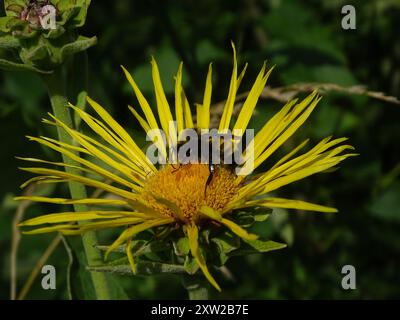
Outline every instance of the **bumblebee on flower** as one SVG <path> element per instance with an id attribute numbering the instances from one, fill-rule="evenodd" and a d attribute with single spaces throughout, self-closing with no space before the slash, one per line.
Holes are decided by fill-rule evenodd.
<path id="1" fill-rule="evenodd" d="M 29 234 L 60 232 L 66 235 L 80 234 L 90 230 L 113 228 L 122 228 L 120 235 L 107 249 L 106 256 L 117 248 L 123 246 L 134 273 L 136 256 L 134 242 L 139 235 L 151 230 L 150 241 L 162 233 L 164 243 L 174 242 L 175 236 L 188 242 L 188 250 L 184 254 L 184 259 L 192 259 L 208 280 L 216 289 L 220 287 L 209 270 L 209 255 L 211 237 L 216 232 L 225 232 L 256 248 L 264 240 L 246 230 L 246 225 L 240 222 L 240 213 L 246 212 L 250 215 L 259 208 L 282 208 L 326 212 L 337 212 L 334 208 L 298 200 L 273 197 L 271 193 L 286 185 L 335 166 L 345 159 L 356 154 L 346 152 L 354 147 L 343 143 L 347 138 L 325 138 L 306 152 L 300 153 L 307 144 L 307 139 L 264 172 L 243 175 L 240 171 L 233 170 L 225 163 L 204 163 L 197 161 L 178 162 L 167 154 L 170 148 L 179 146 L 179 137 L 186 129 L 210 130 L 210 113 L 212 97 L 212 68 L 211 63 L 206 77 L 203 101 L 197 105 L 195 118 L 182 86 L 182 63 L 178 69 L 175 80 L 175 100 L 173 109 L 165 96 L 156 60 L 151 60 L 157 114 L 153 110 L 129 72 L 122 68 L 136 96 L 140 108 L 128 107 L 146 133 L 152 132 L 152 139 L 166 164 L 155 163 L 127 132 L 105 109 L 89 97 L 88 102 L 94 112 L 93 115 L 72 105 L 70 107 L 94 133 L 95 137 L 84 134 L 68 126 L 53 115 L 44 122 L 62 129 L 73 138 L 76 144 L 66 144 L 47 137 L 33 137 L 29 138 L 72 159 L 81 165 L 81 174 L 71 174 L 58 169 L 43 167 L 25 167 L 21 169 L 39 175 L 24 183 L 55 183 L 72 181 L 110 193 L 114 198 L 93 198 L 75 199 L 39 197 L 35 196 L 17 198 L 47 203 L 96 205 L 96 209 L 79 212 L 62 212 L 40 216 L 23 222 L 20 226 L 36 228 L 25 232 Z M 316 91 L 301 100 L 295 99 L 287 102 L 255 135 L 243 148 L 241 169 L 249 165 L 256 170 L 304 124 L 321 99 Z M 219 133 L 240 132 L 239 139 L 246 131 L 255 108 L 272 70 L 263 65 L 237 117 L 232 116 L 237 92 L 244 77 L 246 67 L 239 73 L 235 50 L 234 48 L 233 69 L 227 97 L 217 130 Z M 26 161 L 65 168 L 69 164 L 25 157 Z M 233 143 L 234 151 L 241 144 Z M 98 210 L 98 206 L 104 206 L 104 210 Z M 274 249 L 284 247 L 278 244 Z"/>

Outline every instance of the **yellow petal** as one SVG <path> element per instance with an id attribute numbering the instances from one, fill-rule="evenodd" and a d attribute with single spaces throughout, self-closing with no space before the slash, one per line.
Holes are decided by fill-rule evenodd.
<path id="1" fill-rule="evenodd" d="M 248 63 L 246 63 L 244 67 L 237 80 L 236 87 L 236 91 L 238 90 L 243 79 L 248 66 Z"/>
<path id="2" fill-rule="evenodd" d="M 220 222 L 230 229 L 233 232 L 240 237 L 246 240 L 255 240 L 259 237 L 258 236 L 247 232 L 247 231 L 232 221 L 227 219 L 223 218 Z"/>
<path id="3" fill-rule="evenodd" d="M 131 158 L 135 159 L 138 163 L 138 157 L 134 153 L 129 146 L 108 129 L 105 125 L 82 110 L 71 105 L 70 107 L 75 110 L 83 121 L 97 134 L 113 147 L 118 150 L 124 153 L 127 157 L 124 156 L 94 139 L 77 131 L 70 128 L 52 115 L 50 115 L 55 121 L 57 125 L 61 127 L 72 137 L 84 147 L 90 155 L 102 156 L 104 157 L 103 161 L 106 160 L 116 166 L 122 172 L 126 174 L 132 171 L 132 170 L 137 174 L 145 177 L 148 173 L 142 166 L 138 166 Z M 115 161 L 108 156 L 109 155 L 119 160 L 120 161 Z M 105 151 L 106 153 L 100 151 L 100 149 Z"/>
<path id="4" fill-rule="evenodd" d="M 182 95 L 182 69 L 183 65 L 182 61 L 179 65 L 178 71 L 175 80 L 175 112 L 177 124 L 177 128 L 179 134 L 180 133 L 184 130 L 184 115 Z"/>
<path id="5" fill-rule="evenodd" d="M 335 166 L 346 158 L 357 154 L 349 154 L 339 157 L 335 157 L 331 159 L 327 160 L 316 165 L 301 169 L 286 176 L 281 177 L 274 180 L 266 184 L 265 189 L 264 187 L 263 193 L 267 193 L 277 189 L 292 182 L 297 181 L 313 174 L 324 171 L 330 168 Z"/>
<path id="6" fill-rule="evenodd" d="M 234 45 L 232 42 L 233 53 L 234 57 L 233 58 L 233 65 L 234 63 L 230 84 L 228 95 L 224 108 L 224 110 L 220 121 L 219 130 L 220 132 L 224 132 L 225 130 L 229 129 L 230 122 L 232 115 L 234 103 L 235 103 L 237 87 L 237 63 L 236 50 Z"/>
<path id="7" fill-rule="evenodd" d="M 210 64 L 206 80 L 205 92 L 204 93 L 203 103 L 202 105 L 198 105 L 197 110 L 197 128 L 200 129 L 208 129 L 210 124 L 210 108 L 212 92 L 212 64 Z"/>
<path id="8" fill-rule="evenodd" d="M 222 219 L 222 215 L 217 211 L 210 207 L 206 206 L 202 206 L 199 211 L 206 216 L 212 219 L 217 221 L 221 221 Z"/>
<path id="9" fill-rule="evenodd" d="M 243 133 L 246 128 L 252 116 L 254 109 L 256 106 L 259 98 L 264 89 L 268 78 L 273 69 L 272 67 L 265 75 L 266 64 L 265 62 L 257 78 L 246 99 L 239 114 L 236 122 L 234 126 L 234 130 L 242 130 Z"/>
<path id="10" fill-rule="evenodd" d="M 57 146 L 45 140 L 38 138 L 30 138 L 56 151 L 85 166 L 95 173 L 101 176 L 116 182 L 133 189 L 139 192 L 142 188 L 135 184 L 131 183 L 128 181 L 93 163 L 63 148 Z M 84 145 L 89 150 L 100 159 L 109 165 L 122 172 L 131 179 L 134 179 L 134 177 L 129 169 L 124 168 L 121 164 L 115 161 L 91 145 L 86 142 L 82 142 L 81 138 L 71 133 L 71 135 Z"/>
<path id="11" fill-rule="evenodd" d="M 123 200 L 113 199 L 86 198 L 84 199 L 74 199 L 56 198 L 52 198 L 37 196 L 20 196 L 13 199 L 18 201 L 25 200 L 37 202 L 41 202 L 59 204 L 64 204 L 62 205 L 71 204 L 75 204 L 96 205 L 109 205 L 126 206 L 127 202 Z"/>
<path id="12" fill-rule="evenodd" d="M 137 196 L 132 192 L 127 191 L 110 185 L 96 180 L 78 175 L 72 174 L 57 170 L 52 169 L 40 168 L 20 168 L 21 170 L 38 174 L 52 175 L 69 180 L 75 181 L 81 183 L 85 185 L 90 186 L 101 189 L 130 200 L 136 200 Z"/>
<path id="13" fill-rule="evenodd" d="M 338 212 L 336 208 L 329 207 L 311 203 L 299 200 L 286 199 L 282 198 L 265 198 L 267 199 L 254 200 L 246 202 L 244 206 L 245 207 L 261 206 L 271 208 L 279 208 L 296 209 L 300 210 L 313 211 L 329 213 L 333 213 Z"/>
<path id="14" fill-rule="evenodd" d="M 133 107 L 129 106 L 128 107 L 130 111 L 131 111 L 142 127 L 145 131 L 145 132 L 149 133 L 151 129 L 152 130 L 154 130 L 151 132 L 155 133 L 154 137 L 150 137 L 152 138 L 152 142 L 156 145 L 161 154 L 164 159 L 166 158 L 166 148 L 164 142 L 164 141 L 158 128 L 152 129 L 146 121 L 146 120 L 141 117 Z"/>
<path id="15" fill-rule="evenodd" d="M 196 225 L 186 225 L 186 229 L 189 242 L 189 244 L 192 255 L 198 264 L 203 273 L 209 282 L 219 291 L 221 291 L 220 287 L 210 273 L 207 267 L 206 263 L 202 254 L 199 248 L 198 241 L 198 229 Z"/>
<path id="16" fill-rule="evenodd" d="M 153 164 L 147 159 L 145 154 L 142 151 L 137 145 L 132 138 L 112 116 L 101 106 L 96 102 L 89 97 L 88 96 L 87 100 L 90 105 L 98 114 L 109 127 L 129 146 L 133 154 L 144 168 L 148 172 L 156 171 Z"/>
<path id="17" fill-rule="evenodd" d="M 74 224 L 59 224 L 54 226 L 39 228 L 29 231 L 23 231 L 24 234 L 40 234 L 52 232 L 60 232 L 65 235 L 79 235 L 92 230 L 98 230 L 102 229 L 113 228 L 123 226 L 129 226 L 129 225 L 141 223 L 143 220 L 139 218 L 119 218 L 115 219 L 109 219 L 104 221 L 98 222 L 88 222 L 80 225 Z"/>
<path id="18" fill-rule="evenodd" d="M 128 81 L 133 89 L 136 96 L 144 114 L 149 125 L 152 129 L 157 129 L 159 128 L 155 117 L 151 108 L 149 104 L 141 92 L 130 73 L 122 66 L 121 66 L 126 76 Z"/>
<path id="19" fill-rule="evenodd" d="M 66 234 L 65 232 L 69 232 L 68 234 L 71 235 L 76 234 L 80 234 L 79 232 L 74 225 L 70 224 L 66 224 L 64 225 L 59 225 L 41 228 L 36 229 L 34 230 L 26 231 L 22 231 L 23 234 L 33 235 L 47 233 L 56 232 L 60 232 L 64 234 Z"/>
<path id="20" fill-rule="evenodd" d="M 159 219 L 153 219 L 137 225 L 130 227 L 121 233 L 121 234 L 107 250 L 105 254 L 105 256 L 106 260 L 109 254 L 109 253 L 113 251 L 113 250 L 121 245 L 136 234 L 143 231 L 153 227 L 168 224 L 174 221 L 174 219 L 172 218 L 161 218 Z"/>
<path id="21" fill-rule="evenodd" d="M 146 215 L 140 213 L 123 211 L 84 211 L 80 212 L 70 212 L 56 213 L 44 215 L 27 220 L 18 224 L 21 226 L 33 226 L 48 223 L 52 224 L 55 223 L 66 222 L 81 221 L 99 219 L 108 219 L 129 216 L 132 218 L 136 218 L 145 219 Z"/>
<path id="22" fill-rule="evenodd" d="M 140 125 L 141 125 L 145 132 L 147 132 L 151 130 L 151 128 L 147 121 L 139 115 L 139 114 L 132 106 L 128 105 L 128 107 L 131 112 L 135 117 L 138 121 Z"/>
<path id="23" fill-rule="evenodd" d="M 320 99 L 320 97 L 312 102 L 302 114 L 281 134 L 279 136 L 256 160 L 255 158 L 254 168 L 256 168 L 262 163 L 275 151 L 287 140 L 294 134 L 297 130 L 307 119 L 318 103 Z"/>
<path id="24" fill-rule="evenodd" d="M 279 160 L 271 169 L 271 170 L 275 168 L 284 163 L 291 158 L 306 145 L 309 141 L 309 139 L 307 139 L 304 141 L 299 145 L 291 151 L 286 155 Z"/>
<path id="25" fill-rule="evenodd" d="M 65 148 L 81 153 L 90 154 L 90 152 L 83 148 L 71 145 L 48 137 L 40 136 L 40 138 L 41 138 L 48 141 L 53 143 Z M 50 124 L 55 125 L 55 123 L 53 122 L 48 121 L 47 123 Z M 28 136 L 27 137 L 28 139 L 32 138 L 34 137 Z"/>
<path id="26" fill-rule="evenodd" d="M 183 90 L 182 91 L 182 96 L 183 106 L 184 116 L 185 128 L 187 129 L 194 128 L 193 118 L 192 115 L 189 103 L 185 94 Z"/>
<path id="27" fill-rule="evenodd" d="M 234 207 L 240 204 L 244 198 L 248 198 L 274 190 L 284 185 L 298 180 L 318 172 L 326 170 L 333 167 L 341 161 L 350 156 L 354 156 L 354 153 L 336 157 L 336 155 L 348 149 L 353 149 L 353 147 L 348 145 L 339 146 L 329 151 L 325 150 L 346 140 L 346 138 L 342 138 L 329 141 L 331 137 L 324 139 L 309 151 L 295 158 L 276 166 L 276 165 L 266 172 L 254 181 L 250 182 L 239 190 L 237 197 L 229 205 L 229 207 Z"/>
<path id="28" fill-rule="evenodd" d="M 126 248 L 125 248 L 129 263 L 131 267 L 133 275 L 134 274 L 136 273 L 136 268 L 133 255 L 132 253 L 132 249 L 133 243 L 131 238 L 129 239 L 128 239 L 126 244 Z"/>
<path id="29" fill-rule="evenodd" d="M 23 189 L 27 187 L 28 185 L 33 184 L 38 184 L 36 185 L 51 183 L 61 183 L 68 182 L 68 180 L 67 179 L 63 179 L 53 176 L 37 176 L 39 177 L 34 177 L 30 179 L 29 179 L 22 184 L 20 186 L 21 189 Z"/>
<path id="30" fill-rule="evenodd" d="M 171 124 L 173 121 L 172 113 L 171 112 L 170 107 L 166 98 L 164 90 L 162 85 L 159 71 L 158 66 L 153 56 L 151 61 L 152 69 L 152 75 L 157 104 L 157 108 L 162 128 L 166 136 L 170 146 L 172 145 L 176 145 L 177 140 L 177 136 L 175 127 Z"/>

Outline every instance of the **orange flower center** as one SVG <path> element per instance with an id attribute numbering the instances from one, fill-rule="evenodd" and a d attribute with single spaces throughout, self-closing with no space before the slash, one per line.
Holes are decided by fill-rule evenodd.
<path id="1" fill-rule="evenodd" d="M 207 164 L 187 164 L 185 165 L 176 165 L 175 168 L 171 165 L 167 166 L 160 170 L 155 174 L 148 178 L 141 195 L 141 201 L 151 208 L 156 210 L 164 215 L 176 217 L 179 220 L 187 222 L 192 221 L 198 221 L 200 217 L 198 212 L 201 207 L 206 205 L 216 210 L 222 210 L 237 193 L 239 186 L 236 179 L 236 175 L 226 168 L 220 166 L 216 167 L 211 180 L 207 186 L 207 181 L 210 175 L 210 171 Z"/>

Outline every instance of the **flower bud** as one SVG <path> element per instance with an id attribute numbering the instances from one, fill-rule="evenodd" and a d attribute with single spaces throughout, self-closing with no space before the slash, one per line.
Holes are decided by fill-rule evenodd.
<path id="1" fill-rule="evenodd" d="M 78 35 L 76 29 L 84 25 L 90 0 L 4 0 L 6 16 L 0 18 L 0 68 L 7 70 L 28 70 L 43 73 L 50 73 L 69 57 L 96 44 L 96 37 L 90 38 Z"/>

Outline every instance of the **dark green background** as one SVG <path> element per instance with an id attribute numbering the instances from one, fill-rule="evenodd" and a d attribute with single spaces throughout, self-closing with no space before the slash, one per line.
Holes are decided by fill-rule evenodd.
<path id="1" fill-rule="evenodd" d="M 149 59 L 153 53 L 159 63 L 166 92 L 172 98 L 175 72 L 180 61 L 184 60 L 186 92 L 191 102 L 200 102 L 209 61 L 214 63 L 214 103 L 226 97 L 232 65 L 231 39 L 236 45 L 241 63 L 250 62 L 240 91 L 250 88 L 264 60 L 276 67 L 269 81 L 270 86 L 284 86 L 300 82 L 327 82 L 348 86 L 362 84 L 370 89 L 399 97 L 400 90 L 400 2 L 396 0 L 346 1 L 335 0 L 325 1 L 276 0 L 218 1 L 136 1 L 118 0 L 113 1 L 92 1 L 86 26 L 82 30 L 82 35 L 98 35 L 99 44 L 88 51 L 90 68 L 90 95 L 105 106 L 139 139 L 143 139 L 138 126 L 126 107 L 128 103 L 137 104 L 118 65 L 123 64 L 134 73 L 135 78 L 149 98 L 152 93 Z M 280 210 L 274 213 L 271 219 L 257 227 L 257 232 L 274 240 L 288 242 L 288 248 L 270 254 L 233 258 L 227 264 L 234 281 L 222 281 L 222 295 L 213 294 L 213 298 L 306 299 L 400 298 L 400 189 L 399 126 L 400 106 L 361 96 L 328 93 L 310 119 L 278 154 L 282 154 L 307 136 L 314 143 L 329 135 L 349 137 L 360 156 L 346 160 L 338 171 L 314 176 L 279 190 L 279 196 L 304 198 L 313 202 L 335 206 L 339 209 L 339 214 L 329 215 Z M 43 156 L 44 151 L 24 138 L 26 134 L 34 135 L 47 133 L 40 121 L 50 109 L 44 88 L 39 78 L 32 74 L 0 72 L 0 135 L 1 139 L 0 228 L 0 298 L 9 299 L 9 259 L 11 235 L 11 224 L 16 206 L 11 197 L 21 194 L 18 186 L 29 177 L 16 169 L 20 163 L 13 156 Z M 187 298 L 178 278 L 164 277 L 115 277 L 131 298 Z M 23 236 L 19 253 L 18 284 L 22 286 L 28 274 L 54 235 Z M 57 291 L 43 291 L 38 280 L 27 297 L 34 299 L 66 299 L 66 271 L 69 258 L 61 245 L 48 262 L 57 266 Z M 357 30 L 346 31 L 341 28 L 341 6 L 352 3 L 357 9 Z M 257 128 L 280 107 L 274 100 L 262 100 L 252 125 Z M 341 288 L 341 267 L 347 264 L 354 265 L 357 271 L 357 289 L 346 291 Z M 34 205 L 25 213 L 27 217 L 57 209 L 47 206 Z M 104 241 L 110 241 L 110 234 L 104 234 Z M 80 239 L 71 239 L 76 247 Z M 57 196 L 66 191 L 58 189 Z"/>

